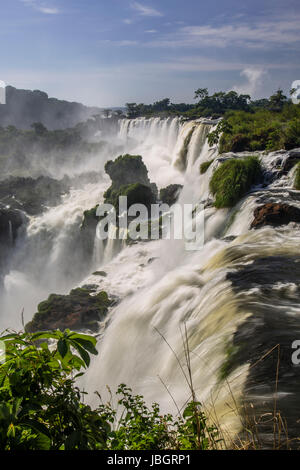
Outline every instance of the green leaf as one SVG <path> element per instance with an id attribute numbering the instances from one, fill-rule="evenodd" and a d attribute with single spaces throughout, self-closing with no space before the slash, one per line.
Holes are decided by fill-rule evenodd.
<path id="1" fill-rule="evenodd" d="M 97 342 L 97 341 L 95 337 L 94 336 L 82 334 L 71 332 L 68 337 L 73 340 L 76 339 L 81 339 L 87 341 L 88 341 L 94 345 L 95 347 Z"/>
<path id="2" fill-rule="evenodd" d="M 82 435 L 83 434 L 79 431 L 75 431 L 66 439 L 65 444 L 65 450 L 74 450 L 76 447 L 76 445 L 80 444 Z"/>
<path id="3" fill-rule="evenodd" d="M 83 347 L 77 343 L 74 342 L 73 346 L 74 346 L 79 353 L 81 357 L 85 363 L 87 367 L 89 366 L 90 362 L 90 357 L 89 355 Z"/>
<path id="4" fill-rule="evenodd" d="M 75 344 L 73 343 L 76 343 L 80 345 L 86 350 L 92 354 L 94 355 L 98 355 L 98 352 L 94 345 L 88 340 L 83 339 L 79 338 L 73 339 L 73 337 L 71 341 L 75 348 Z"/>
<path id="5" fill-rule="evenodd" d="M 49 437 L 42 433 L 38 433 L 35 441 L 36 447 L 39 450 L 50 450 L 51 446 L 51 441 Z"/>
<path id="6" fill-rule="evenodd" d="M 21 424 L 24 426 L 34 430 L 39 433 L 44 435 L 50 437 L 50 434 L 46 426 L 38 421 L 31 419 L 25 419 L 21 421 Z"/>
<path id="7" fill-rule="evenodd" d="M 65 339 L 61 339 L 58 341 L 57 348 L 59 353 L 62 358 L 64 358 L 67 354 L 69 349 L 67 341 Z"/>

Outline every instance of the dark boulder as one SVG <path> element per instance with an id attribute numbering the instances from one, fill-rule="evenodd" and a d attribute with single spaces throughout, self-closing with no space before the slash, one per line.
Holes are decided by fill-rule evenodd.
<path id="1" fill-rule="evenodd" d="M 148 177 L 148 171 L 146 166 L 143 162 L 142 157 L 138 155 L 131 155 L 128 154 L 119 156 L 116 160 L 112 161 L 108 161 L 105 166 L 105 171 L 110 177 L 112 181 L 112 186 L 117 187 L 134 183 L 140 183 L 145 185 L 150 186 L 150 181 Z"/>
<path id="2" fill-rule="evenodd" d="M 67 329 L 76 330 L 87 330 L 97 331 L 98 327 L 98 322 L 104 319 L 112 302 L 104 290 L 95 295 L 93 286 L 86 286 L 82 288 L 73 289 L 68 295 L 63 295 L 51 294 L 46 301 L 41 302 L 38 306 L 38 312 L 34 315 L 33 320 L 26 325 L 26 331 L 30 332 L 41 331 L 52 329 L 58 329 L 63 330 Z"/>
<path id="3" fill-rule="evenodd" d="M 167 204 L 170 206 L 174 204 L 177 200 L 179 196 L 179 194 L 183 186 L 179 184 L 171 184 L 166 187 L 161 189 L 159 197 L 162 202 L 163 203 Z"/>
<path id="4" fill-rule="evenodd" d="M 22 212 L 16 209 L 12 209 L 8 206 L 4 206 L 4 205 L 0 203 L 0 243 L 8 246 L 12 246 L 17 238 L 17 234 L 19 229 L 23 224 L 25 222 L 26 218 Z"/>
<path id="5" fill-rule="evenodd" d="M 5 180 L 1 181 L 0 190 L 0 201 L 4 204 L 16 209 L 20 209 L 31 215 L 36 215 L 42 212 L 46 206 L 54 206 L 60 203 L 62 194 L 64 194 L 69 188 L 66 180 L 60 181 L 51 178 L 49 177 L 41 176 L 35 179 L 30 177 L 26 178 L 22 177 L 11 177 Z"/>
<path id="6" fill-rule="evenodd" d="M 300 161 L 300 149 L 292 149 L 294 150 L 290 150 L 289 153 L 288 157 L 284 160 L 282 167 L 284 173 L 288 173 L 295 165 L 297 163 Z"/>
<path id="7" fill-rule="evenodd" d="M 300 223 L 300 209 L 296 207 L 287 204 L 277 203 L 268 203 L 256 208 L 254 211 L 254 218 L 251 224 L 251 228 L 257 228 L 268 225 L 274 226 L 278 226 L 288 224 L 291 222 L 295 222 Z"/>

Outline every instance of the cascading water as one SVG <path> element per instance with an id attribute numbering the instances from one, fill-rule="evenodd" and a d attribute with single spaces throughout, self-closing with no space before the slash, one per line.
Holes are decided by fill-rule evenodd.
<path id="1" fill-rule="evenodd" d="M 31 218 L 25 239 L 18 242 L 10 273 L 5 277 L 7 315 L 1 318 L 1 325 L 17 327 L 20 309 L 25 305 L 25 317 L 28 321 L 36 309 L 37 302 L 46 298 L 51 291 L 65 292 L 79 284 L 95 284 L 120 300 L 101 327 L 98 358 L 94 359 L 83 384 L 91 393 L 96 390 L 102 393 L 107 385 L 114 389 L 123 382 L 151 401 L 158 401 L 165 411 L 176 412 L 170 393 L 180 408 L 189 398 L 188 389 L 174 353 L 184 363 L 182 332 L 186 324 L 191 357 L 194 385 L 199 398 L 231 432 L 237 431 L 241 423 L 236 407 L 246 400 L 254 402 L 264 411 L 273 401 L 276 369 L 262 360 L 261 369 L 251 368 L 257 357 L 280 342 L 288 348 L 297 335 L 296 319 L 299 315 L 299 226 L 294 223 L 281 227 L 250 230 L 254 208 L 266 202 L 288 202 L 295 207 L 300 207 L 300 194 L 292 189 L 293 171 L 275 178 L 279 159 L 283 162 L 288 153 L 258 154 L 266 173 L 266 185 L 257 188 L 231 209 L 214 209 L 209 191 L 209 181 L 219 162 L 216 148 L 209 148 L 206 137 L 216 123 L 203 121 L 182 122 L 177 118 L 141 118 L 133 120 L 120 119 L 115 145 L 105 159 L 113 159 L 120 153 L 141 154 L 149 172 L 149 178 L 161 188 L 173 183 L 183 184 L 178 204 L 204 203 L 205 245 L 198 250 L 188 253 L 182 240 L 162 240 L 139 243 L 129 246 L 112 239 L 105 246 L 96 237 L 93 248 L 92 265 L 86 266 L 78 244 L 78 234 L 83 212 L 101 201 L 103 192 L 110 183 L 99 173 L 99 182 L 71 190 L 58 207 L 48 209 L 40 216 Z M 298 387 L 293 368 L 287 359 L 289 353 L 285 351 L 287 369 L 278 385 L 278 396 L 287 416 L 291 415 Z M 205 174 L 199 174 L 200 163 L 216 158 Z M 101 267 L 107 277 L 87 275 Z M 221 158 L 243 158 L 246 154 L 228 154 Z M 284 400 L 288 393 L 292 398 L 289 404 Z M 91 161 L 98 161 L 94 154 Z"/>

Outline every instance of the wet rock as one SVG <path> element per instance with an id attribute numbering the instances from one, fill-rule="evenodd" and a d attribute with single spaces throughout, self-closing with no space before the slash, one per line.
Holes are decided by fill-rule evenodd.
<path id="1" fill-rule="evenodd" d="M 258 207 L 254 210 L 254 218 L 251 224 L 251 228 L 257 228 L 268 225 L 274 226 L 278 226 L 288 224 L 292 222 L 300 223 L 300 209 L 296 207 L 287 204 L 277 203 L 267 203 L 262 206 Z"/>
<path id="2" fill-rule="evenodd" d="M 110 177 L 112 181 L 112 185 L 115 189 L 123 185 L 126 185 L 134 183 L 140 183 L 147 186 L 150 186 L 150 181 L 148 177 L 148 171 L 146 166 L 143 162 L 141 156 L 137 155 L 131 155 L 128 154 L 119 156 L 116 160 L 112 161 L 108 161 L 105 166 L 105 171 Z"/>
<path id="3" fill-rule="evenodd" d="M 94 277 L 95 276 L 98 276 L 107 277 L 107 273 L 104 271 L 95 271 L 97 272 L 93 272 Z"/>
<path id="4" fill-rule="evenodd" d="M 174 204 L 177 200 L 179 196 L 179 194 L 183 186 L 179 184 L 172 184 L 160 190 L 160 194 L 159 197 L 162 202 L 170 206 Z"/>
<path id="5" fill-rule="evenodd" d="M 42 176 L 37 178 L 11 177 L 5 180 L 1 181 L 0 190 L 0 201 L 4 204 L 9 206 L 14 209 L 19 209 L 24 211 L 30 215 L 35 215 L 39 214 L 44 210 L 46 206 L 53 206 L 59 204 L 62 195 L 69 188 L 66 181 L 58 181 L 49 177 Z"/>
<path id="6" fill-rule="evenodd" d="M 52 329 L 59 329 L 63 331 L 68 328 L 72 330 L 87 330 L 98 331 L 98 322 L 104 319 L 112 302 L 104 290 L 95 295 L 91 295 L 94 290 L 94 286 L 85 286 L 85 287 L 73 289 L 68 295 L 63 295 L 51 294 L 46 301 L 41 302 L 38 306 L 38 311 L 34 316 L 32 321 L 26 325 L 26 331 L 30 332 L 41 331 Z"/>
<path id="7" fill-rule="evenodd" d="M 283 173 L 287 174 L 295 165 L 297 163 L 300 161 L 300 149 L 292 149 L 294 150 L 290 150 L 289 153 L 288 157 L 284 160 L 282 167 Z"/>
<path id="8" fill-rule="evenodd" d="M 17 237 L 18 230 L 22 225 L 26 219 L 22 212 L 16 209 L 11 209 L 10 207 L 6 207 L 0 203 L 0 243 L 5 244 L 9 246 L 13 245 Z"/>
<path id="9" fill-rule="evenodd" d="M 4 276 L 9 272 L 9 268 L 11 256 L 19 233 L 23 225 L 26 226 L 27 220 L 25 214 L 18 210 L 7 207 L 0 203 L 0 289 L 2 289 L 3 285 Z"/>

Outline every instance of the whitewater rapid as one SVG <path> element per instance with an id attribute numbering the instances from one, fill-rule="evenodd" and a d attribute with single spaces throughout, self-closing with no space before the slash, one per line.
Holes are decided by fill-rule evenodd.
<path id="1" fill-rule="evenodd" d="M 203 121 L 181 122 L 179 118 L 141 118 L 133 120 L 121 119 L 110 154 L 98 156 L 103 168 L 104 161 L 125 153 L 141 155 L 149 171 L 149 178 L 161 188 L 174 183 L 183 184 L 178 203 L 204 204 L 205 244 L 196 251 L 186 252 L 184 240 L 165 240 L 142 242 L 129 246 L 112 241 L 105 247 L 95 239 L 91 264 L 87 264 L 79 242 L 79 232 L 83 211 L 89 209 L 102 201 L 103 193 L 110 183 L 108 178 L 99 171 L 99 181 L 70 191 L 59 205 L 30 220 L 25 239 L 19 241 L 9 274 L 5 278 L 7 315 L 1 317 L 0 327 L 20 327 L 20 311 L 25 305 L 25 319 L 30 320 L 38 302 L 45 299 L 51 292 L 64 293 L 79 285 L 94 284 L 118 299 L 118 305 L 111 309 L 105 322 L 100 325 L 99 356 L 94 358 L 82 384 L 89 393 L 91 403 L 96 405 L 97 399 L 93 392 L 97 390 L 105 396 L 106 384 L 114 391 L 120 383 L 125 383 L 137 393 L 142 393 L 148 402 L 158 401 L 164 411 L 177 412 L 174 401 L 180 409 L 191 396 L 177 359 L 186 369 L 182 334 L 186 326 L 187 330 L 194 384 L 199 399 L 212 417 L 216 418 L 232 435 L 241 428 L 240 408 L 244 401 L 270 404 L 273 398 L 273 372 L 269 372 L 268 384 L 264 384 L 260 372 L 254 374 L 250 361 L 263 346 L 271 348 L 282 337 L 287 346 L 297 330 L 288 327 L 290 320 L 298 317 L 300 295 L 297 274 L 287 276 L 285 264 L 299 258 L 299 228 L 296 224 L 275 228 L 267 227 L 257 230 L 250 230 L 254 209 L 266 201 L 284 201 L 300 207 L 300 199 L 293 189 L 293 171 L 274 179 L 278 159 L 284 160 L 288 156 L 285 152 L 257 153 L 265 172 L 266 184 L 256 188 L 232 209 L 214 209 L 209 188 L 210 178 L 220 163 L 217 146 L 210 148 L 206 137 L 217 123 Z M 234 367 L 228 367 L 226 378 L 221 373 L 230 358 L 230 351 L 242 351 L 236 355 Z M 215 159 L 205 174 L 200 174 L 200 163 Z M 243 158 L 248 154 L 222 154 L 222 158 Z M 105 278 L 90 273 L 100 269 L 106 272 Z M 86 162 L 86 169 L 91 170 L 90 162 Z M 97 161 L 97 155 L 92 155 L 92 162 Z M 259 390 L 264 387 L 263 400 Z M 275 335 L 267 334 L 269 328 Z M 271 329 L 269 323 L 275 317 Z M 281 386 L 286 390 L 286 381 Z"/>

